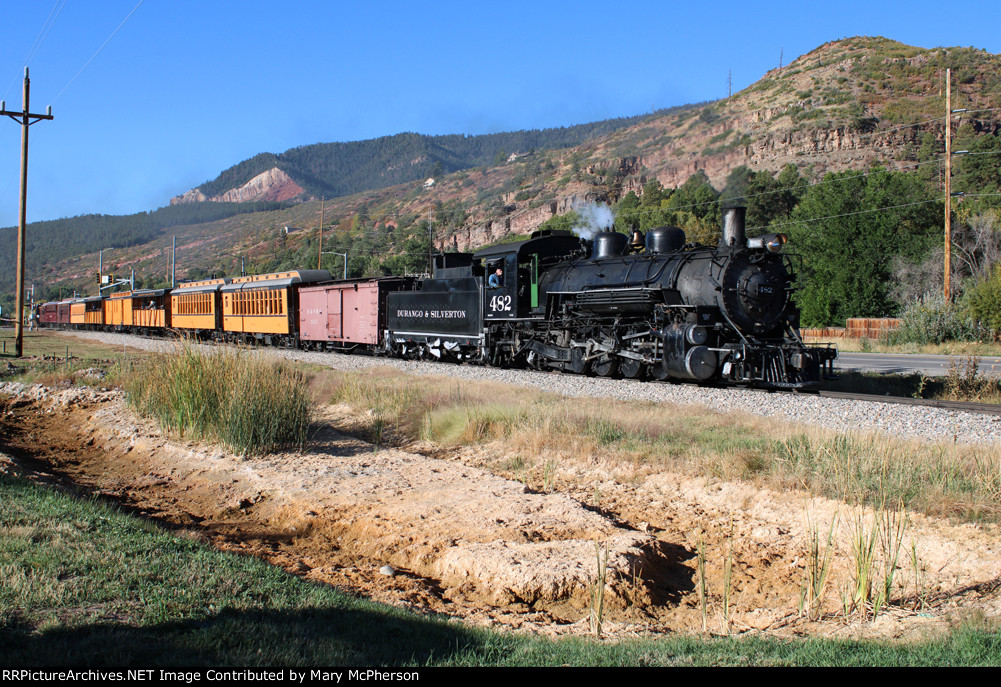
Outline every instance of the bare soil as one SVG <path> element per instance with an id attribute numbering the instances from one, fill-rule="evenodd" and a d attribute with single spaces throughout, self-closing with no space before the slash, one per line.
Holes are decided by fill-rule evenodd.
<path id="1" fill-rule="evenodd" d="M 911 513 L 898 562 L 892 606 L 873 622 L 844 617 L 841 601 L 851 580 L 849 542 L 855 512 L 841 504 L 796 492 L 779 493 L 748 484 L 698 479 L 591 456 L 557 456 L 545 466 L 514 468 L 498 446 L 447 448 L 418 443 L 402 448 L 374 447 L 351 433 L 360 420 L 347 406 L 324 407 L 307 451 L 260 457 L 238 457 L 214 445 L 167 437 L 155 426 L 130 414 L 119 392 L 85 389 L 45 390 L 35 387 L 16 396 L 0 396 L 0 468 L 107 496 L 126 508 L 226 550 L 258 556 L 293 573 L 387 603 L 454 616 L 471 623 L 557 635 L 589 633 L 590 591 L 597 574 L 596 542 L 608 545 L 604 634 L 617 637 L 676 632 L 763 632 L 781 635 L 911 638 L 942 630 L 970 615 L 993 618 L 1001 612 L 1001 542 L 996 527 L 951 523 Z M 798 610 L 807 567 L 808 516 L 823 535 L 836 517 L 838 548 L 824 604 L 811 620 Z M 705 576 L 705 602 L 699 591 Z"/>

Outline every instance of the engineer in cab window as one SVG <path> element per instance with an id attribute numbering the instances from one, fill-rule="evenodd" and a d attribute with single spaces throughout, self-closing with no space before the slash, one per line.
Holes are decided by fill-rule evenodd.
<path id="1" fill-rule="evenodd" d="M 488 279 L 488 288 L 500 288 L 503 284 L 503 271 L 501 267 L 497 267 L 494 273 L 491 274 Z"/>

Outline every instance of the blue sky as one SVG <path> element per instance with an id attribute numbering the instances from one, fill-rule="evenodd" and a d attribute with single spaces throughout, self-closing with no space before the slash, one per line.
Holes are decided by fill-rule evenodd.
<path id="1" fill-rule="evenodd" d="M 164 206 L 169 198 L 215 177 L 220 171 L 259 152 L 276 152 L 317 142 L 360 140 L 402 132 L 476 134 L 574 124 L 725 97 L 729 70 L 735 91 L 750 85 L 769 70 L 831 40 L 856 35 L 880 35 L 920 47 L 971 46 L 1001 53 L 1001 3 L 975 1 L 956 6 L 946 18 L 941 2 L 801 2 L 546 2 L 401 2 L 153 0 L 0 0 L 0 94 L 9 109 L 21 110 L 23 67 L 30 66 L 32 113 L 51 105 L 56 119 L 30 128 L 28 219 L 34 221 L 89 213 L 122 214 Z M 20 127 L 5 117 L 0 122 L 0 227 L 17 222 Z M 128 16 L 118 33 L 99 49 Z"/>

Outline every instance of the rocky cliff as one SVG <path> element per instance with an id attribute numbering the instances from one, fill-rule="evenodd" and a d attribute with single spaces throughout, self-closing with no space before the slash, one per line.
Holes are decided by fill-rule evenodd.
<path id="1" fill-rule="evenodd" d="M 829 172 L 867 168 L 876 163 L 895 169 L 911 169 L 923 147 L 925 157 L 942 154 L 945 68 L 953 70 L 953 107 L 968 109 L 953 125 L 968 124 L 979 133 L 998 133 L 1001 128 L 994 113 L 1001 109 L 1001 57 L 971 48 L 918 48 L 881 38 L 856 37 L 828 43 L 765 75 L 753 85 L 723 100 L 668 110 L 569 149 L 517 151 L 494 164 L 437 176 L 434 188 L 419 191 L 411 184 L 327 200 L 330 215 L 349 216 L 361 208 L 388 226 L 407 216 L 425 217 L 445 206 L 452 214 L 435 231 L 440 246 L 460 250 L 472 249 L 512 234 L 527 234 L 551 217 L 592 201 L 614 203 L 631 190 L 640 195 L 646 183 L 657 179 L 664 188 L 675 188 L 700 171 L 721 191 L 729 174 L 739 166 L 776 172 L 791 163 L 811 182 Z M 309 199 L 299 183 L 275 166 L 242 186 L 209 198 L 195 189 L 171 202 Z M 386 168 L 413 162 L 413 155 L 401 157 Z"/>
<path id="2" fill-rule="evenodd" d="M 224 193 L 210 198 L 197 189 L 193 189 L 170 200 L 170 205 L 207 201 L 224 202 L 284 201 L 293 199 L 303 194 L 303 189 L 287 174 L 279 168 L 274 167 L 254 177 L 244 185 L 229 190 Z"/>

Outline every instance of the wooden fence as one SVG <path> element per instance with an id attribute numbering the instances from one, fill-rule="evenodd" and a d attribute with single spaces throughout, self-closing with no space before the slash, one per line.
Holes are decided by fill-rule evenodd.
<path id="1" fill-rule="evenodd" d="M 810 328 L 801 330 L 801 335 L 805 337 L 826 339 L 843 338 L 861 338 L 878 339 L 887 332 L 896 329 L 900 326 L 900 318 L 848 318 L 846 328 Z"/>

